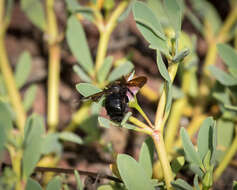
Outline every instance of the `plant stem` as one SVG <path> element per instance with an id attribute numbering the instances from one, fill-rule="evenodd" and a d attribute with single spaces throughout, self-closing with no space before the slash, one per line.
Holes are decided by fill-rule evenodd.
<path id="1" fill-rule="evenodd" d="M 51 132 L 56 130 L 55 129 L 58 124 L 58 120 L 59 100 L 59 88 L 60 66 L 60 48 L 58 40 L 58 31 L 55 13 L 54 12 L 54 0 L 47 0 L 46 6 L 47 5 L 46 11 L 47 9 L 47 31 L 48 39 L 49 51 L 48 49 L 49 55 L 49 65 L 48 70 L 49 68 L 48 87 L 48 123 L 49 129 Z"/>
<path id="2" fill-rule="evenodd" d="M 172 190 L 171 182 L 173 181 L 173 176 L 171 168 L 165 147 L 163 136 L 163 135 L 159 130 L 155 130 L 152 134 L 151 136 L 155 145 L 157 153 L 158 153 L 159 158 L 163 172 L 165 180 L 166 186 L 166 187 L 168 190 Z"/>
<path id="3" fill-rule="evenodd" d="M 7 89 L 11 104 L 12 104 L 13 108 L 16 113 L 16 123 L 22 134 L 24 130 L 24 126 L 26 119 L 26 115 L 21 99 L 20 94 L 16 86 L 16 85 L 13 73 L 10 66 L 9 61 L 7 57 L 7 53 L 5 47 L 4 41 L 6 29 L 7 27 L 3 17 L 4 17 L 4 1 L 2 0 L 0 2 L 0 29 L 0 69 L 2 73 L 5 84 L 5 85 Z"/>
<path id="4" fill-rule="evenodd" d="M 237 126 L 235 126 L 235 137 L 230 147 L 226 153 L 223 159 L 219 165 L 216 169 L 214 173 L 214 179 L 215 181 L 218 180 L 218 179 L 221 175 L 230 162 L 234 156 L 237 150 Z"/>
<path id="5" fill-rule="evenodd" d="M 178 100 L 173 104 L 172 109 L 170 116 L 170 118 L 167 124 L 166 129 L 165 142 L 166 148 L 168 152 L 172 152 L 172 150 L 174 143 L 178 130 L 179 126 L 179 122 L 184 110 L 183 109 L 186 105 L 187 104 L 187 100 L 185 96 L 184 98 Z"/>
<path id="6" fill-rule="evenodd" d="M 128 120 L 132 123 L 136 125 L 138 127 L 140 127 L 135 131 L 137 131 L 150 135 L 153 133 L 152 129 L 150 127 L 139 120 L 132 116 L 130 116 Z"/>
<path id="7" fill-rule="evenodd" d="M 111 34 L 115 27 L 117 23 L 118 22 L 116 22 L 118 18 L 122 13 L 126 7 L 127 7 L 128 3 L 127 1 L 122 1 L 117 7 L 115 10 L 112 14 L 108 22 L 104 28 L 101 27 L 99 28 L 100 32 L 100 37 L 97 54 L 96 60 L 96 64 L 95 68 L 97 73 L 99 69 L 104 62 L 104 60 L 106 53 L 109 39 Z"/>

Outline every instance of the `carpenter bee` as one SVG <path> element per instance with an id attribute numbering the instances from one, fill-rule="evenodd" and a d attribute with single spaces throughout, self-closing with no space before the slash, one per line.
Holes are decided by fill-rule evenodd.
<path id="1" fill-rule="evenodd" d="M 105 108 L 107 112 L 111 119 L 112 120 L 117 122 L 121 122 L 124 116 L 128 111 L 128 103 L 143 85 L 146 83 L 147 79 L 146 77 L 142 76 L 134 78 L 135 79 L 128 80 L 123 76 L 122 78 L 113 82 L 106 87 L 103 91 L 84 98 L 85 99 L 90 99 L 94 101 L 96 101 L 100 99 L 104 94 L 105 96 Z"/>

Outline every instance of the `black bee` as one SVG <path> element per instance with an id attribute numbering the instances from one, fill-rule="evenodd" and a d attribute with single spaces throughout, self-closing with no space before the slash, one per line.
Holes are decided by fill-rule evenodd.
<path id="1" fill-rule="evenodd" d="M 128 108 L 127 104 L 133 97 L 142 86 L 146 83 L 147 79 L 146 77 L 142 76 L 127 81 L 125 77 L 123 77 L 120 79 L 110 84 L 101 92 L 92 95 L 84 98 L 87 99 L 93 99 L 91 100 L 96 101 L 99 99 L 104 95 L 105 95 L 105 108 L 107 112 L 111 119 L 112 120 L 117 122 L 121 122 L 125 114 L 128 110 Z"/>

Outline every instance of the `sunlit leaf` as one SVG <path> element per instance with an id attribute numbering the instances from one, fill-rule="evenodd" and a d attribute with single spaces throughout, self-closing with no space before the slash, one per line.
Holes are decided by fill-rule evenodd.
<path id="1" fill-rule="evenodd" d="M 117 158 L 117 163 L 120 175 L 127 189 L 136 190 L 146 190 L 144 189 L 154 190 L 154 187 L 153 187 L 150 179 L 145 171 L 142 166 L 138 163 L 131 157 L 127 155 L 123 154 L 119 154 Z"/>
<path id="2" fill-rule="evenodd" d="M 43 141 L 41 151 L 42 154 L 57 153 L 55 154 L 60 155 L 62 151 L 62 145 L 59 141 L 59 134 L 57 133 L 48 133 L 43 139 Z"/>
<path id="3" fill-rule="evenodd" d="M 153 32 L 158 37 L 164 40 L 166 39 L 165 35 L 163 31 L 163 29 L 160 23 L 157 19 L 155 15 L 154 15 L 152 11 L 145 3 L 138 1 L 134 3 L 133 10 L 134 20 L 135 18 L 136 23 L 139 23 L 143 25 Z"/>
<path id="4" fill-rule="evenodd" d="M 194 183 L 195 190 L 200 190 L 198 179 L 198 175 L 195 175 L 194 180 L 193 184 Z"/>
<path id="5" fill-rule="evenodd" d="M 75 16 L 71 16 L 68 20 L 67 25 L 66 38 L 71 51 L 76 58 L 78 62 L 82 67 L 82 68 L 90 74 L 92 74 L 93 70 L 93 63 L 92 59 L 88 45 L 84 31 L 82 26 Z"/>

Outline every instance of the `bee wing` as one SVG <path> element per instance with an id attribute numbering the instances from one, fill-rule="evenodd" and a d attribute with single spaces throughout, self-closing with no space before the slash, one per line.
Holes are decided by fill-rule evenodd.
<path id="1" fill-rule="evenodd" d="M 139 76 L 141 77 L 137 77 L 129 81 L 128 80 L 126 84 L 131 87 L 136 87 L 140 88 L 144 86 L 144 85 L 147 81 L 147 78 L 143 76 Z"/>

